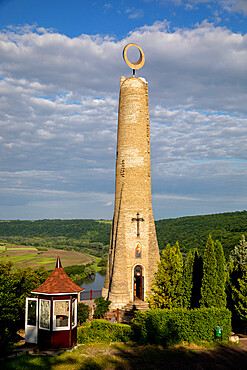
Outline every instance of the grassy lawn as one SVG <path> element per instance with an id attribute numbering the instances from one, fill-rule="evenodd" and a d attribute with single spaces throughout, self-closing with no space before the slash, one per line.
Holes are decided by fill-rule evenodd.
<path id="1" fill-rule="evenodd" d="M 148 345 L 144 346 L 140 346 L 133 344 L 115 343 L 111 345 L 98 344 L 90 345 L 79 345 L 78 348 L 70 352 L 65 351 L 55 356 L 41 356 L 37 354 L 31 355 L 24 355 L 16 359 L 5 361 L 2 369 L 86 369 L 157 369 L 205 369 L 216 368 L 218 363 L 222 365 L 221 369 L 232 369 L 232 366 L 227 367 L 234 359 L 238 359 L 238 369 L 243 369 L 242 365 L 246 364 L 246 351 L 240 352 L 236 346 L 228 346 L 225 344 L 219 344 L 215 345 L 210 349 L 192 344 L 188 345 L 177 345 L 166 349 L 161 346 Z M 204 367 L 206 363 L 208 367 Z"/>

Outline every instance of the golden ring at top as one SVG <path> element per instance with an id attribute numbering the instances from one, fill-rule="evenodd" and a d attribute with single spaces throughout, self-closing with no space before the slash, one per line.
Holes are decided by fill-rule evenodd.
<path id="1" fill-rule="evenodd" d="M 137 70 L 142 68 L 145 62 L 145 58 L 143 50 L 136 44 L 134 43 L 128 43 L 124 48 L 123 53 L 123 57 L 128 66 L 134 70 Z M 132 63 L 128 60 L 127 53 L 128 49 L 132 46 L 134 46 L 138 48 L 140 55 L 140 56 L 137 62 L 133 63 Z"/>

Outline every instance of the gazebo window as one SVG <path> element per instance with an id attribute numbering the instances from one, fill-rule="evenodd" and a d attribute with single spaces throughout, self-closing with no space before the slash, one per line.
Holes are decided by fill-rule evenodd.
<path id="1" fill-rule="evenodd" d="M 72 328 L 74 328 L 77 324 L 77 300 L 75 297 L 72 302 Z"/>
<path id="2" fill-rule="evenodd" d="M 55 300 L 53 304 L 53 323 L 54 321 L 53 328 L 55 330 L 65 330 L 69 329 L 70 323 L 70 301 L 68 300 Z"/>
<path id="3" fill-rule="evenodd" d="M 40 306 L 39 323 L 39 328 L 47 330 L 50 330 L 50 304 L 51 304 L 50 300 L 46 300 L 42 299 L 40 301 Z"/>

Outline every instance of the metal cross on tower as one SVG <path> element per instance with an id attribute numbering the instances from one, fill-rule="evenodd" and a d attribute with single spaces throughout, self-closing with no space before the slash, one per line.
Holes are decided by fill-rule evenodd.
<path id="1" fill-rule="evenodd" d="M 132 218 L 132 221 L 136 221 L 137 223 L 137 236 L 140 236 L 139 226 L 139 222 L 142 221 L 144 221 L 144 219 L 139 217 L 139 213 L 137 211 L 137 217 L 136 218 Z"/>

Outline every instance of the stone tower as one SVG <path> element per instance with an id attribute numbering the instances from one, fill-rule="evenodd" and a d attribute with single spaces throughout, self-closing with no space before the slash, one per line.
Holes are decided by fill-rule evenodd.
<path id="1" fill-rule="evenodd" d="M 133 70 L 133 77 L 127 78 L 121 76 L 120 87 L 118 127 L 116 163 L 115 205 L 110 244 L 107 271 L 102 295 L 112 301 L 111 308 L 120 308 L 133 301 L 140 300 L 144 301 L 150 290 L 154 272 L 158 270 L 156 261 L 159 261 L 159 252 L 153 216 L 151 200 L 151 172 L 150 149 L 150 125 L 149 118 L 148 85 L 144 78 L 135 78 L 135 69 L 140 69 L 145 61 L 143 52 L 140 47 L 135 44 L 128 44 L 124 50 L 124 58 L 126 62 Z M 130 46 L 136 46 L 140 53 L 140 59 L 135 63 L 130 63 L 127 57 L 127 51 Z"/>

